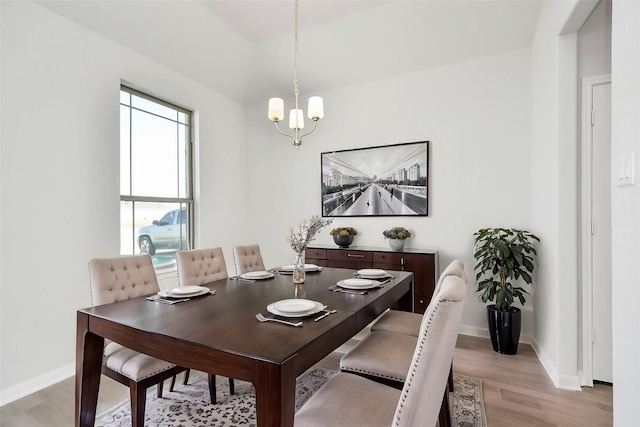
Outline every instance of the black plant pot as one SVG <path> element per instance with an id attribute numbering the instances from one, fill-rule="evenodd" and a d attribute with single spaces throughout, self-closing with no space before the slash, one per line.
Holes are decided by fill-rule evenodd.
<path id="1" fill-rule="evenodd" d="M 353 241 L 354 236 L 352 235 L 333 235 L 333 239 L 335 244 L 342 248 L 348 248 L 351 244 Z"/>
<path id="2" fill-rule="evenodd" d="M 512 355 L 516 354 L 518 345 L 521 328 L 521 309 L 512 306 L 509 311 L 503 311 L 497 310 L 495 305 L 489 305 L 487 308 L 487 313 L 489 329 L 493 350 L 502 354 Z"/>

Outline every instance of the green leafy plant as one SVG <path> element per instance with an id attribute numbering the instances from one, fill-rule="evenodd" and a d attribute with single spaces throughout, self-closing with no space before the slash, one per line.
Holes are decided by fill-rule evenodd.
<path id="1" fill-rule="evenodd" d="M 483 302 L 495 302 L 496 310 L 509 311 L 516 297 L 524 305 L 529 292 L 515 283 L 521 278 L 526 284 L 531 285 L 535 258 L 537 254 L 533 244 L 540 239 L 528 231 L 514 229 L 496 228 L 484 228 L 475 233 L 475 248 L 474 253 L 477 289 Z"/>
<path id="2" fill-rule="evenodd" d="M 385 238 L 396 239 L 406 239 L 410 237 L 411 237 L 411 233 L 406 229 L 403 227 L 395 227 L 388 230 L 383 231 L 383 234 Z"/>
<path id="3" fill-rule="evenodd" d="M 355 228 L 351 227 L 337 227 L 339 228 L 334 228 L 330 231 L 329 235 L 356 235 L 359 233 L 358 232 Z"/>

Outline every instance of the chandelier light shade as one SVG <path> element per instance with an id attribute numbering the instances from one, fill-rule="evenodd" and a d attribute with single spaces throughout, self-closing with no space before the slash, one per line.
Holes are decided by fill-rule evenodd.
<path id="1" fill-rule="evenodd" d="M 282 98 L 270 98 L 268 108 L 268 118 L 273 121 L 278 132 L 292 139 L 294 147 L 298 148 L 302 142 L 302 138 L 312 133 L 316 128 L 318 120 L 322 119 L 324 115 L 323 101 L 321 97 L 317 96 L 310 97 L 308 102 L 307 117 L 313 121 L 313 127 L 308 133 L 300 135 L 300 131 L 304 128 L 304 113 L 299 107 L 298 68 L 299 51 L 298 34 L 298 0 L 295 0 L 295 25 L 294 29 L 295 43 L 294 91 L 295 101 L 295 108 L 290 110 L 289 119 L 289 128 L 293 130 L 294 134 L 289 134 L 282 131 L 277 123 L 284 119 L 284 102 Z"/>

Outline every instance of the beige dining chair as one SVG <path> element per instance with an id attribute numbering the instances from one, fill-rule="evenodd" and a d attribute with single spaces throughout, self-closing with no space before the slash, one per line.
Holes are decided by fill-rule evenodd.
<path id="1" fill-rule="evenodd" d="M 407 369 L 406 379 L 401 390 L 388 386 L 354 374 L 341 372 L 334 376 L 311 397 L 295 415 L 295 425 L 307 427 L 326 426 L 404 426 L 434 426 L 438 418 L 449 370 L 452 360 L 466 294 L 466 285 L 462 279 L 456 276 L 447 276 L 444 280 L 441 288 L 428 307 L 422 322 L 417 342 Z"/>
<path id="2" fill-rule="evenodd" d="M 259 244 L 252 244 L 254 245 L 237 246 L 233 247 L 233 252 L 236 271 L 236 275 L 240 275 L 248 272 L 257 271 L 262 271 L 266 270 L 264 264 L 261 254 Z"/>
<path id="3" fill-rule="evenodd" d="M 176 252 L 176 257 L 179 281 L 180 286 L 197 286 L 228 278 L 226 265 L 222 249 L 219 247 L 214 248 L 196 249 Z M 208 373 L 208 378 L 211 402 L 215 404 L 217 400 L 215 383 L 216 379 L 215 374 Z M 235 394 L 235 386 L 233 378 L 229 378 L 229 388 L 231 396 Z M 186 385 L 188 382 L 190 370 L 185 371 L 183 383 Z M 173 385 L 175 377 L 172 382 Z"/>
<path id="4" fill-rule="evenodd" d="M 147 388 L 153 385 L 157 385 L 157 397 L 162 397 L 163 381 L 185 370 L 185 368 L 176 365 L 138 352 L 125 347 L 115 342 L 105 340 L 102 370 L 103 374 L 129 387 L 130 391 L 131 413 L 132 427 L 144 427 L 146 392 Z M 92 259 L 89 263 L 91 298 L 93 306 L 101 305 L 157 293 L 160 290 L 150 254 L 114 258 Z"/>
<path id="5" fill-rule="evenodd" d="M 396 310 L 387 310 L 371 327 L 371 331 L 382 331 L 399 333 L 416 337 L 418 335 L 423 315 L 422 314 Z M 464 263 L 456 258 L 443 271 L 438 280 L 434 289 L 433 296 L 437 295 L 443 280 L 446 276 L 455 275 L 462 278 L 466 282 L 467 280 L 464 271 Z"/>
<path id="6" fill-rule="evenodd" d="M 228 278 L 226 265 L 222 249 L 219 247 L 214 248 L 200 249 L 181 251 L 176 252 L 176 257 L 178 272 L 180 286 L 186 286 L 201 285 Z"/>
<path id="7" fill-rule="evenodd" d="M 400 319 L 402 321 L 385 329 L 374 330 L 342 357 L 340 363 L 341 370 L 364 376 L 368 378 L 400 389 L 406 380 L 407 371 L 417 340 L 425 315 L 419 315 L 411 313 L 405 313 L 414 317 L 400 316 L 405 312 L 397 312 L 399 317 L 393 317 L 392 320 Z M 450 276 L 460 278 L 466 285 L 466 276 L 461 268 L 462 262 L 455 260 L 443 272 L 439 278 L 434 297 L 439 293 L 444 280 Z M 453 392 L 453 375 L 452 366 L 450 366 L 448 378 L 448 390 Z M 448 405 L 448 395 L 444 394 L 443 415 L 446 416 Z M 421 319 L 416 335 L 412 335 L 416 317 Z M 397 311 L 387 312 L 394 313 Z"/>

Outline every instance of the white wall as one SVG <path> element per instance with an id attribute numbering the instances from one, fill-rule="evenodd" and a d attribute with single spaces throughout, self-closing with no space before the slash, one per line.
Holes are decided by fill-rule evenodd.
<path id="1" fill-rule="evenodd" d="M 2 18 L 1 193 L 2 197 L 1 242 L 1 386 L 3 402 L 73 374 L 76 310 L 90 305 L 87 263 L 91 257 L 116 256 L 119 252 L 119 86 L 122 79 L 150 93 L 195 110 L 199 121 L 199 132 L 196 138 L 198 193 L 207 195 L 197 209 L 199 221 L 197 241 L 204 245 L 220 245 L 228 249 L 236 240 L 237 231 L 228 225 L 246 222 L 245 176 L 236 172 L 245 155 L 244 107 L 30 2 L 1 2 Z M 232 266 L 231 253 L 225 253 Z"/>
<path id="2" fill-rule="evenodd" d="M 404 226 L 415 233 L 407 242 L 406 247 L 435 249 L 439 251 L 441 269 L 455 258 L 463 259 L 470 281 L 463 322 L 465 333 L 486 334 L 486 306 L 476 297 L 472 255 L 473 233 L 482 227 L 497 226 L 531 228 L 530 218 L 530 49 L 524 49 L 323 93 L 326 114 L 315 133 L 305 138 L 299 150 L 292 148 L 290 140 L 278 134 L 266 116 L 266 103 L 249 108 L 248 121 L 254 124 L 249 130 L 250 184 L 248 194 L 249 205 L 261 214 L 252 223 L 252 234 L 266 250 L 268 266 L 292 261 L 293 253 L 285 241 L 289 227 L 314 214 L 320 214 L 320 152 L 424 140 L 431 141 L 429 182 L 431 198 L 428 217 L 338 218 L 332 226 L 352 226 L 359 230 L 355 245 L 387 247 L 381 231 L 394 226 Z M 525 307 L 522 339 L 531 340 L 533 299 Z M 327 229 L 317 237 L 317 242 L 333 244 Z M 306 103 L 307 94 L 302 93 L 302 102 Z"/>
<path id="3" fill-rule="evenodd" d="M 585 1 L 544 2 L 533 44 L 532 71 L 533 102 L 532 107 L 532 154 L 531 158 L 532 220 L 535 229 L 540 230 L 539 266 L 534 295 L 536 311 L 534 330 L 534 347 L 551 378 L 559 388 L 579 389 L 578 367 L 579 309 L 578 265 L 578 143 L 577 132 L 578 126 L 577 31 L 595 6 L 595 2 Z"/>
<path id="4" fill-rule="evenodd" d="M 640 372 L 638 365 L 640 354 L 640 288 L 638 284 L 640 276 L 640 184 L 638 172 L 640 157 L 640 49 L 640 2 L 614 0 L 612 14 L 612 171 L 612 214 L 613 338 L 614 426 L 624 427 L 637 424 L 640 417 Z M 624 187 L 615 186 L 619 155 L 635 152 L 635 185 Z"/>

